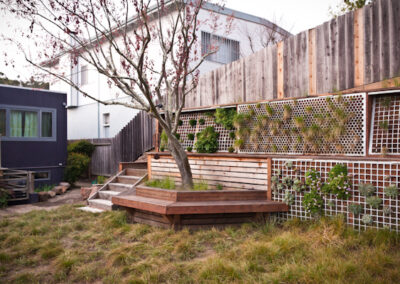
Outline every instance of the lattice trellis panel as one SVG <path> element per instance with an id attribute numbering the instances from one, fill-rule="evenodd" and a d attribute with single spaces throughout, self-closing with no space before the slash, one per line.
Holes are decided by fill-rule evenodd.
<path id="1" fill-rule="evenodd" d="M 314 169 L 320 173 L 323 181 L 326 181 L 328 174 L 332 167 L 338 163 L 346 165 L 352 182 L 351 198 L 348 200 L 337 199 L 334 195 L 326 196 L 323 195 L 325 200 L 324 209 L 325 215 L 331 216 L 339 214 L 346 216 L 347 223 L 358 229 L 370 227 L 379 228 L 389 228 L 400 233 L 400 204 L 398 198 L 391 198 L 384 195 L 384 188 L 393 184 L 400 186 L 400 163 L 363 161 L 359 162 L 347 161 L 307 160 L 292 160 L 293 164 L 292 168 L 288 169 L 286 165 L 288 159 L 272 159 L 272 171 L 273 175 L 279 174 L 277 170 L 281 172 L 280 179 L 282 183 L 282 178 L 287 176 L 293 179 L 297 178 L 304 181 L 306 171 L 310 169 Z M 311 217 L 304 209 L 302 205 L 303 197 L 307 191 L 299 193 L 291 189 L 292 194 L 295 196 L 293 205 L 291 205 L 289 213 L 279 213 L 279 218 L 288 219 L 296 217 L 302 219 L 310 219 Z M 376 195 L 381 198 L 383 202 L 379 209 L 373 209 L 367 204 L 364 196 L 361 196 L 358 190 L 358 185 L 368 183 L 373 185 L 377 188 Z M 355 216 L 348 212 L 347 205 L 350 203 L 356 203 L 361 205 L 363 209 L 361 215 Z M 285 193 L 286 188 L 282 190 L 272 190 L 272 200 L 284 201 Z M 361 218 L 366 214 L 372 216 L 373 220 L 372 224 L 364 224 Z M 383 208 L 385 205 L 391 209 L 391 213 L 385 214 Z"/>
<path id="2" fill-rule="evenodd" d="M 297 154 L 310 153 L 326 155 L 333 155 L 337 154 L 346 155 L 354 155 L 361 156 L 365 154 L 366 105 L 365 94 L 354 94 L 352 95 L 335 96 L 281 101 L 257 104 L 246 104 L 238 106 L 238 112 L 243 113 L 254 112 L 253 119 L 249 126 L 252 130 L 263 115 L 267 115 L 266 104 L 273 108 L 274 114 L 270 116 L 270 121 L 281 122 L 280 126 L 275 128 L 275 133 L 272 126 L 264 126 L 262 135 L 255 141 L 248 140 L 244 143 L 244 147 L 239 151 L 245 153 L 263 153 L 286 154 Z M 305 143 L 301 136 L 301 133 L 294 134 L 292 129 L 296 129 L 296 124 L 293 120 L 297 117 L 303 117 L 305 126 L 320 125 L 317 117 L 328 113 L 334 118 L 334 111 L 329 108 L 329 100 L 338 108 L 343 109 L 349 115 L 349 119 L 345 126 L 345 131 L 339 136 L 335 142 L 328 142 L 328 138 L 322 137 L 317 150 L 310 147 L 310 143 Z M 282 119 L 284 112 L 285 105 L 289 105 L 292 111 L 289 119 L 285 120 Z M 329 124 L 322 127 L 329 127 Z"/>
<path id="3" fill-rule="evenodd" d="M 400 154 L 400 96 L 393 96 L 389 95 L 387 96 L 375 96 L 373 106 L 373 114 L 371 126 L 371 138 L 372 142 L 371 144 L 370 153 L 375 154 Z"/>
<path id="4" fill-rule="evenodd" d="M 194 145 L 197 139 L 196 134 L 200 132 L 207 127 L 210 126 L 214 127 L 215 131 L 219 133 L 218 143 L 219 147 L 218 151 L 223 152 L 227 152 L 229 147 L 233 146 L 233 139 L 230 138 L 229 133 L 235 130 L 228 130 L 224 128 L 224 126 L 216 124 L 213 116 L 207 115 L 207 112 L 191 112 L 181 114 L 180 118 L 183 122 L 182 126 L 178 126 L 178 132 L 180 135 L 181 143 L 185 149 L 189 146 L 193 147 L 194 151 Z M 190 119 L 194 119 L 197 121 L 196 126 L 192 127 L 189 123 Z M 188 140 L 188 134 L 192 132 L 195 136 L 195 140 Z M 202 125 L 200 125 L 199 120 L 204 119 L 205 123 Z"/>

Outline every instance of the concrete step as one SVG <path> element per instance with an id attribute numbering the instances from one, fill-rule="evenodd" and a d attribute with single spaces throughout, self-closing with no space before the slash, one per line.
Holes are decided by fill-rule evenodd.
<path id="1" fill-rule="evenodd" d="M 135 184 L 141 177 L 136 176 L 122 175 L 117 177 L 117 181 L 118 183 L 131 184 Z"/>
<path id="2" fill-rule="evenodd" d="M 111 211 L 112 209 L 112 202 L 110 200 L 100 199 L 92 199 L 87 202 L 89 202 L 89 206 L 92 207 L 99 209 L 105 210 L 107 211 Z"/>
<path id="3" fill-rule="evenodd" d="M 101 213 L 105 211 L 105 210 L 92 207 L 88 206 L 84 206 L 86 207 L 80 207 L 76 209 L 78 209 L 86 212 L 97 213 Z"/>
<path id="4" fill-rule="evenodd" d="M 132 184 L 116 183 L 109 183 L 108 185 L 108 189 L 112 191 L 124 192 L 125 191 L 133 189 L 133 185 Z"/>
<path id="5" fill-rule="evenodd" d="M 147 168 L 145 169 L 139 169 L 131 168 L 127 168 L 125 172 L 126 175 L 133 176 L 139 176 L 141 177 L 147 173 Z"/>
<path id="6" fill-rule="evenodd" d="M 100 199 L 111 200 L 112 197 L 115 196 L 116 196 L 122 192 L 109 190 L 98 191 L 99 197 Z"/>

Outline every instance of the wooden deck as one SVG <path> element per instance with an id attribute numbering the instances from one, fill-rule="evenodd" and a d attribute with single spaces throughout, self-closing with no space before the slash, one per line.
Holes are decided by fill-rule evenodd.
<path id="1" fill-rule="evenodd" d="M 264 220 L 266 214 L 274 212 L 284 212 L 288 211 L 288 206 L 284 203 L 268 200 L 266 191 L 259 190 L 211 191 L 196 192 L 167 190 L 151 188 L 143 186 L 137 186 L 135 194 L 116 196 L 112 198 L 112 203 L 126 209 L 132 222 L 142 223 L 164 227 L 171 227 L 177 229 L 184 227 L 194 228 L 231 225 L 249 222 L 258 222 Z"/>

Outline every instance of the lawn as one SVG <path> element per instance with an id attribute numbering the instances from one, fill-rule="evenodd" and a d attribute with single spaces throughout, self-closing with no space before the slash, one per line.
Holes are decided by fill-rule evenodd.
<path id="1" fill-rule="evenodd" d="M 125 214 L 121 212 L 109 212 L 97 215 L 80 211 L 71 206 L 65 206 L 52 211 L 35 211 L 23 215 L 7 217 L 0 220 L 0 282 L 30 283 L 38 282 L 53 283 L 57 282 L 146 283 L 223 283 L 391 283 L 397 283 L 400 278 L 400 253 L 399 236 L 385 231 L 370 231 L 359 233 L 345 226 L 344 222 L 339 218 L 333 220 L 323 219 L 317 222 L 302 222 L 294 220 L 278 226 L 271 223 L 261 225 L 247 224 L 237 228 L 215 229 L 192 232 L 184 230 L 178 232 L 136 224 L 127 224 Z"/>

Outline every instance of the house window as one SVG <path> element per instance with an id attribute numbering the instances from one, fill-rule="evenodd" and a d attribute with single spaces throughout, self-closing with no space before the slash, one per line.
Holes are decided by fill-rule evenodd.
<path id="1" fill-rule="evenodd" d="M 2 140 L 7 141 L 56 141 L 56 109 L 41 108 L 26 106 L 22 106 L 0 105 L 0 135 L 2 136 Z"/>
<path id="2" fill-rule="evenodd" d="M 28 111 L 12 110 L 10 114 L 10 137 L 38 137 L 38 113 L 33 111 Z"/>
<path id="3" fill-rule="evenodd" d="M 108 138 L 109 136 L 110 120 L 110 113 L 103 113 L 103 124 L 104 134 L 104 138 Z"/>
<path id="4" fill-rule="evenodd" d="M 201 38 L 202 52 L 203 55 L 211 52 L 216 51 L 205 58 L 206 60 L 220 63 L 225 64 L 238 60 L 240 56 L 240 45 L 238 41 L 233 40 L 222 37 L 208 33 L 203 31 L 201 34 Z"/>
<path id="5" fill-rule="evenodd" d="M 85 85 L 88 84 L 88 66 L 86 65 L 82 65 L 81 70 L 81 85 Z"/>
<path id="6" fill-rule="evenodd" d="M 0 109 L 0 136 L 5 136 L 6 134 L 6 110 L 4 109 Z"/>
<path id="7" fill-rule="evenodd" d="M 44 180 L 49 180 L 50 178 L 50 172 L 48 171 L 43 171 L 39 172 L 36 172 L 34 173 L 34 177 L 35 181 Z"/>
<path id="8" fill-rule="evenodd" d="M 52 112 L 42 112 L 41 129 L 41 136 L 44 137 L 52 137 L 52 127 L 53 129 L 52 120 Z"/>

